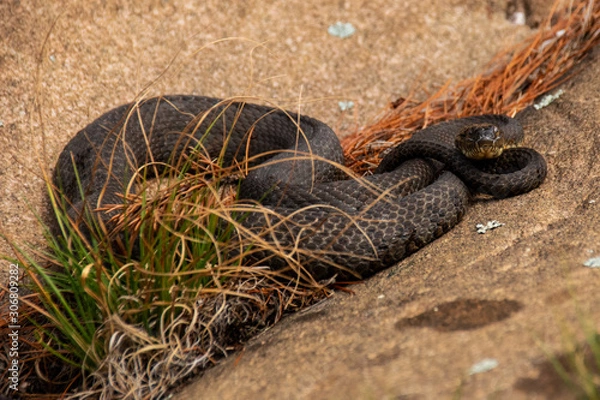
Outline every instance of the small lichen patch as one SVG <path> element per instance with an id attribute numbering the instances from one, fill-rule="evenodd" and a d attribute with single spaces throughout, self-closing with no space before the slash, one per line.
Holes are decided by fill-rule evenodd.
<path id="1" fill-rule="evenodd" d="M 478 224 L 476 225 L 477 231 L 477 233 L 481 234 L 485 234 L 487 231 L 492 230 L 505 225 L 505 224 L 500 222 L 496 220 L 491 220 L 493 221 L 488 221 L 485 225 L 483 224 Z"/>

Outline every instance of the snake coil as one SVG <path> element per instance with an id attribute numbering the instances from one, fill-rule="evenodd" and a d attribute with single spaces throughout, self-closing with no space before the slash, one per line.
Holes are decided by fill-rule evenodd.
<path id="1" fill-rule="evenodd" d="M 458 223 L 465 211 L 470 191 L 486 193 L 499 198 L 521 194 L 538 186 L 546 176 L 546 165 L 542 155 L 530 149 L 511 147 L 494 160 L 478 161 L 469 160 L 454 147 L 457 133 L 477 124 L 491 125 L 508 135 L 522 136 L 522 129 L 516 120 L 500 115 L 487 115 L 458 119 L 431 126 L 414 134 L 412 138 L 392 150 L 382 161 L 375 174 L 361 179 L 348 179 L 336 165 L 343 164 L 343 152 L 335 134 L 326 124 L 309 117 L 264 106 L 240 102 L 228 102 L 201 96 L 164 96 L 118 107 L 106 113 L 76 134 L 62 151 L 55 167 L 53 181 L 68 201 L 67 214 L 78 222 L 86 208 L 93 210 L 103 205 L 123 203 L 120 197 L 137 169 L 146 163 L 171 164 L 198 145 L 211 160 L 220 157 L 224 166 L 247 162 L 253 169 L 241 184 L 239 198 L 260 201 L 278 214 L 252 213 L 242 221 L 244 226 L 259 233 L 267 226 L 278 225 L 276 232 L 262 232 L 263 237 L 276 243 L 279 248 L 295 249 L 299 262 L 316 279 L 326 279 L 338 274 L 339 279 L 364 278 L 390 266 L 445 233 Z M 287 265 L 283 259 L 259 251 L 252 256 L 268 260 L 273 269 Z M 106 221 L 112 215 L 93 211 L 95 216 Z"/>

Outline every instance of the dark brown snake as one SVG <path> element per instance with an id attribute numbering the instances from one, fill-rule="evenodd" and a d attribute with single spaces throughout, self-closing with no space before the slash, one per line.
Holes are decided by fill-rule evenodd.
<path id="1" fill-rule="evenodd" d="M 494 160 L 478 161 L 467 159 L 453 144 L 458 133 L 468 136 L 473 131 L 486 134 L 499 132 L 518 141 L 523 135 L 521 126 L 516 120 L 500 115 L 486 115 L 459 119 L 435 125 L 419 131 L 385 156 L 375 174 L 361 179 L 349 179 L 335 164 L 343 164 L 343 153 L 337 137 L 327 125 L 309 117 L 254 104 L 230 102 L 199 96 L 165 96 L 119 107 L 106 113 L 78 133 L 67 145 L 59 157 L 54 173 L 54 182 L 68 200 L 67 213 L 76 221 L 86 206 L 92 211 L 103 205 L 123 203 L 121 195 L 137 168 L 148 162 L 174 164 L 193 148 L 198 148 L 211 159 L 220 158 L 223 167 L 248 160 L 255 167 L 240 185 L 239 198 L 257 200 L 276 211 L 280 216 L 257 212 L 244 216 L 243 225 L 284 249 L 294 249 L 294 256 L 313 277 L 319 280 L 338 276 L 340 280 L 364 278 L 392 265 L 454 227 L 464 215 L 470 192 L 485 193 L 500 198 L 521 194 L 539 186 L 546 176 L 546 163 L 540 154 L 528 148 L 509 148 Z M 251 257 L 256 260 L 267 259 L 272 269 L 286 266 L 284 259 L 259 250 Z M 282 222 L 273 234 L 263 227 Z M 107 214 L 94 211 L 95 218 L 108 219 Z M 301 158 L 297 154 L 314 156 Z"/>

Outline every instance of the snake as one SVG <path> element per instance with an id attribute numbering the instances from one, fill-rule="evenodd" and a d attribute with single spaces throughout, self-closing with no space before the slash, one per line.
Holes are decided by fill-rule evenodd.
<path id="1" fill-rule="evenodd" d="M 165 95 L 123 105 L 106 112 L 76 134 L 59 155 L 53 174 L 53 183 L 64 195 L 66 212 L 70 219 L 80 224 L 87 210 L 95 218 L 108 221 L 112 213 L 98 210 L 106 205 L 123 203 L 122 195 L 141 166 L 152 162 L 156 174 L 196 152 L 224 166 L 244 166 L 248 173 L 239 184 L 238 199 L 253 205 L 240 221 L 244 229 L 287 253 L 283 256 L 265 248 L 255 249 L 249 257 L 252 262 L 266 265 L 273 270 L 285 268 L 291 259 L 316 280 L 336 279 L 341 281 L 363 279 L 391 266 L 444 234 L 458 224 L 474 194 L 478 193 L 500 199 L 525 193 L 539 186 L 545 178 L 547 169 L 543 156 L 535 150 L 519 146 L 523 138 L 523 129 L 517 120 L 501 114 L 480 115 L 445 121 L 419 130 L 384 156 L 373 174 L 362 177 L 351 176 L 344 167 L 344 153 L 338 137 L 328 125 L 312 117 L 270 106 L 194 95 Z"/>

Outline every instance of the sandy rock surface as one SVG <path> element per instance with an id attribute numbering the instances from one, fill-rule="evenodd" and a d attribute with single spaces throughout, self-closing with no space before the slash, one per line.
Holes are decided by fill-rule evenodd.
<path id="1" fill-rule="evenodd" d="M 43 209 L 43 169 L 52 167 L 62 147 L 78 130 L 106 110 L 132 100 L 147 89 L 148 94 L 193 93 L 219 97 L 245 95 L 297 109 L 325 121 L 342 134 L 370 121 L 388 102 L 413 90 L 427 91 L 481 72 L 494 53 L 534 32 L 530 26 L 516 26 L 507 19 L 507 3 L 471 0 L 386 2 L 382 1 L 250 1 L 246 2 L 154 0 L 136 2 L 120 0 L 23 1 L 9 0 L 0 4 L 0 202 L 0 230 L 21 243 L 42 244 L 35 213 Z M 550 169 L 547 180 L 538 190 L 512 199 L 474 203 L 457 229 L 390 269 L 354 287 L 354 296 L 342 293 L 306 311 L 290 317 L 250 342 L 244 351 L 227 360 L 183 388 L 176 398 L 315 398 L 450 398 L 458 393 L 463 398 L 569 398 L 570 394 L 548 372 L 544 350 L 560 354 L 565 326 L 582 336 L 577 316 L 585 315 L 598 322 L 598 271 L 583 266 L 584 261 L 600 254 L 600 189 L 598 121 L 600 56 L 594 53 L 576 78 L 563 85 L 564 95 L 541 111 L 528 110 L 519 117 L 526 126 L 527 143 L 545 155 Z M 345 40 L 329 35 L 326 29 L 338 21 L 351 23 L 357 31 Z M 470 367 L 488 357 L 498 362 L 496 369 L 469 376 Z M 549 10 L 547 2 L 529 2 L 532 26 Z M 506 225 L 482 235 L 476 233 L 475 224 L 497 219 Z M 338 101 L 354 101 L 354 109 L 342 113 Z M 0 243 L 0 252 L 11 251 L 5 243 Z"/>

